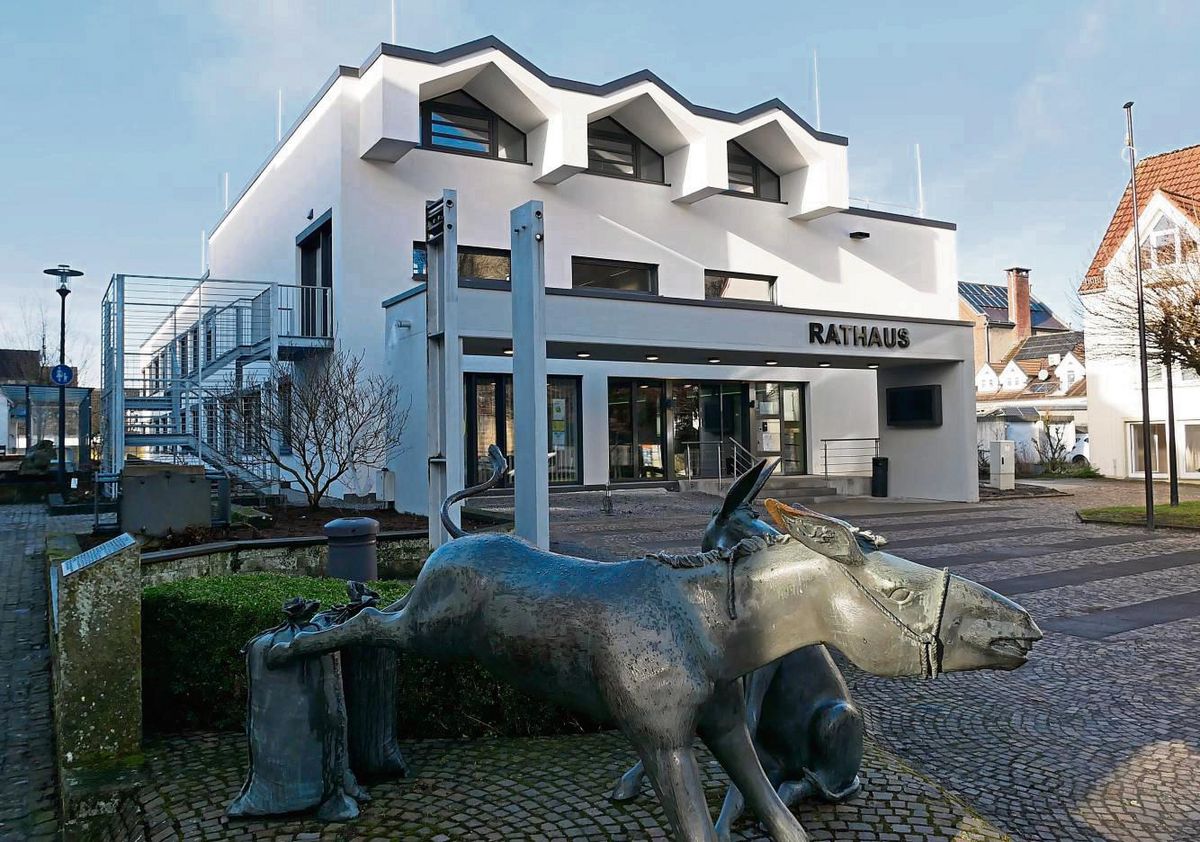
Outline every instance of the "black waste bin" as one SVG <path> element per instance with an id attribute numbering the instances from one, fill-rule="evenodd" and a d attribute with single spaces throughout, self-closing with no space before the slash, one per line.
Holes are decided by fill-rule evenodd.
<path id="1" fill-rule="evenodd" d="M 887 457 L 876 456 L 872 458 L 871 465 L 872 469 L 871 480 L 871 497 L 888 497 L 888 483 L 889 461 Z"/>
<path id="2" fill-rule="evenodd" d="M 379 521 L 365 517 L 338 518 L 325 524 L 323 531 L 328 538 L 328 559 L 326 567 L 326 575 L 331 578 L 348 579 L 362 582 L 378 579 L 376 541 L 379 530 Z"/>

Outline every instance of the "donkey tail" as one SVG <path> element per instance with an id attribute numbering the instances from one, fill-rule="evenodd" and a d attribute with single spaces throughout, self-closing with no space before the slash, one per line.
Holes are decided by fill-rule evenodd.
<path id="1" fill-rule="evenodd" d="M 506 457 L 497 445 L 493 444 L 488 447 L 488 453 L 493 469 L 492 476 L 484 482 L 449 495 L 443 503 L 440 510 L 440 518 L 443 526 L 452 538 L 461 538 L 467 533 L 457 526 L 450 517 L 449 508 L 458 502 L 483 492 L 497 485 L 508 471 L 508 463 Z"/>

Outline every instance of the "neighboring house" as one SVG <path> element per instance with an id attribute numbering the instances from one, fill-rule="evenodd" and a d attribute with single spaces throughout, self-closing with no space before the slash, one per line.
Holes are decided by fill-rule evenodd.
<path id="1" fill-rule="evenodd" d="M 814 129 L 777 99 L 734 113 L 692 103 L 647 70 L 600 86 L 550 76 L 495 38 L 486 38 L 436 53 L 383 44 L 361 68 L 340 67 L 211 231 L 205 284 L 155 337 L 143 336 L 123 365 L 151 385 L 169 376 L 179 389 L 105 381 L 110 417 L 135 436 L 196 451 L 222 442 L 221 420 L 201 386 L 221 368 L 321 351 L 321 341 L 363 354 L 367 369 L 394 377 L 411 407 L 402 453 L 394 463 L 398 509 L 425 512 L 430 464 L 447 458 L 427 446 L 427 427 L 441 421 L 464 435 L 465 463 L 444 469 L 457 486 L 481 478 L 489 443 L 513 451 L 510 211 L 534 198 L 544 206 L 545 313 L 552 485 L 573 488 L 725 477 L 745 457 L 780 456 L 784 475 L 824 474 L 824 454 L 877 449 L 889 458 L 892 495 L 953 500 L 977 500 L 971 330 L 959 318 L 954 224 L 849 206 L 847 139 Z M 457 189 L 458 317 L 463 382 L 428 403 L 426 208 L 446 188 Z M 261 278 L 263 286 L 213 300 L 221 278 Z M 155 433 L 129 420 L 138 412 L 168 426 Z M 120 370 L 115 357 L 106 356 L 106 371 Z M 185 445 L 180 426 L 199 443 Z"/>
<path id="2" fill-rule="evenodd" d="M 1066 451 L 1073 449 L 1078 435 L 1087 431 L 1087 375 L 1084 334 L 1076 331 L 1062 331 L 1027 337 L 1000 362 L 984 364 L 976 374 L 976 392 L 979 446 L 984 447 L 999 433 L 994 419 L 1004 419 L 1012 427 L 1004 437 L 1017 442 L 1017 458 L 1030 463 L 1040 461 L 1036 443 L 1050 436 L 1062 442 Z"/>
<path id="3" fill-rule="evenodd" d="M 1016 346 L 1031 336 L 1064 332 L 1071 330 L 1045 304 L 1032 295 L 1028 268 L 1014 267 L 1006 270 L 1007 285 L 999 285 L 962 281 L 958 283 L 960 317 L 973 323 L 975 372 L 979 372 L 987 363 L 998 363 L 1006 359 Z"/>
<path id="4" fill-rule="evenodd" d="M 1137 163 L 1138 215 L 1146 283 L 1153 283 L 1157 273 L 1199 271 L 1200 247 L 1200 144 L 1145 158 Z M 1087 323 L 1091 463 L 1105 474 L 1118 477 L 1144 476 L 1140 371 L 1136 354 L 1113 354 L 1104 334 L 1109 327 L 1088 314 Z M 1179 476 L 1200 479 L 1200 373 L 1181 368 L 1173 373 L 1176 428 L 1168 430 L 1165 380 L 1162 366 L 1150 365 L 1151 469 L 1155 475 L 1167 476 L 1169 437 L 1176 437 Z M 1130 273 L 1133 259 L 1132 198 L 1127 184 L 1079 291 L 1087 298 L 1109 295 L 1109 282 Z"/>
<path id="5" fill-rule="evenodd" d="M 25 408 L 15 395 L 9 395 L 5 390 L 0 390 L 0 454 L 12 454 L 24 449 L 25 434 L 23 428 L 23 420 L 25 416 Z M 14 349 L 0 349 L 0 385 L 36 383 L 41 372 L 40 353 L 36 350 Z"/>

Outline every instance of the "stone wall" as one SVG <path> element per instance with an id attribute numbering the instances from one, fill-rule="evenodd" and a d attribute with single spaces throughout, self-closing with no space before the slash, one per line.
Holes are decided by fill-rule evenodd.
<path id="1" fill-rule="evenodd" d="M 47 537 L 53 690 L 53 716 L 63 837 L 66 841 L 105 839 L 105 828 L 119 825 L 140 780 L 142 723 L 141 646 L 141 578 L 139 545 L 127 533 L 80 554 L 74 537 L 54 534 Z"/>
<path id="2" fill-rule="evenodd" d="M 327 540 L 321 537 L 283 538 L 224 542 L 142 554 L 142 586 L 149 586 L 199 577 L 228 575 L 241 572 L 273 572 L 301 576 L 323 576 L 327 557 Z M 424 532 L 389 532 L 379 534 L 377 551 L 380 579 L 415 578 L 430 550 Z"/>

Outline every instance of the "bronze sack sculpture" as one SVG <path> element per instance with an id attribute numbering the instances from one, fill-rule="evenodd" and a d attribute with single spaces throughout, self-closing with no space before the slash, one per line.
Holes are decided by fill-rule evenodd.
<path id="1" fill-rule="evenodd" d="M 437 659 L 472 657 L 501 680 L 594 717 L 614 720 L 639 752 L 676 836 L 681 842 L 716 842 L 716 833 L 707 807 L 692 743 L 698 734 L 777 842 L 802 842 L 808 837 L 765 776 L 748 730 L 740 677 L 806 645 L 832 644 L 863 669 L 882 675 L 935 675 L 944 671 L 1021 667 L 1041 631 L 1017 604 L 975 583 L 863 546 L 860 537 L 839 522 L 769 501 L 787 529 L 787 535 L 746 538 L 730 548 L 683 556 L 660 554 L 614 563 L 601 563 L 545 551 L 506 535 L 471 535 L 448 542 L 429 557 L 415 585 L 394 614 L 368 608 L 338 626 L 300 634 L 271 648 L 267 661 L 277 664 L 358 644 L 374 644 Z M 504 457 L 495 451 L 498 472 L 505 469 Z"/>

